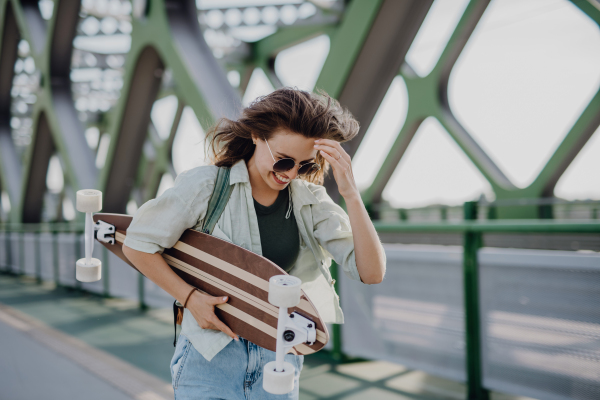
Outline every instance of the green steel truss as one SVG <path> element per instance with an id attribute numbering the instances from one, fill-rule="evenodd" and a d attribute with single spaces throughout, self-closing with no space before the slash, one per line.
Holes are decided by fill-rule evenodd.
<path id="1" fill-rule="evenodd" d="M 97 188 L 104 192 L 104 212 L 124 212 L 129 199 L 135 198 L 139 204 L 155 197 L 161 177 L 166 173 L 173 174 L 171 155 L 173 141 L 184 107 L 191 107 L 205 130 L 220 116 L 235 117 L 241 106 L 241 98 L 254 68 L 262 68 L 275 88 L 282 85 L 274 69 L 274 61 L 280 51 L 324 33 L 331 38 L 330 51 L 316 85 L 339 99 L 362 123 L 357 139 L 344 145 L 349 154 L 354 155 L 393 79 L 400 74 L 406 83 L 409 101 L 407 118 L 370 187 L 362 195 L 369 208 L 381 202 L 381 194 L 421 123 L 431 115 L 436 118 L 492 186 L 498 200 L 552 198 L 555 184 L 600 124 L 600 91 L 594 96 L 533 183 L 527 188 L 517 189 L 452 114 L 447 97 L 448 80 L 453 67 L 489 4 L 490 0 L 471 0 L 431 73 L 421 78 L 403 60 L 434 0 L 351 0 L 332 10 L 320 10 L 322 17 L 313 23 L 279 26 L 275 33 L 242 47 L 240 51 L 218 61 L 202 35 L 194 0 L 154 0 L 136 3 L 132 18 L 131 47 L 126 56 L 121 96 L 102 122 L 110 136 L 110 144 L 104 167 L 96 168 L 94 151 L 88 146 L 72 97 L 70 73 L 74 39 L 79 18 L 80 2 L 75 0 L 55 0 L 52 17 L 47 21 L 42 18 L 37 1 L 1 0 L 0 6 L 0 184 L 13 205 L 7 220 L 14 222 L 41 222 L 49 158 L 56 153 L 62 161 L 65 175 L 65 194 L 74 202 L 76 189 Z M 24 158 L 19 158 L 11 137 L 11 92 L 18 45 L 21 38 L 30 43 L 32 56 L 39 71 L 39 87 L 32 112 L 33 134 Z M 168 140 L 156 140 L 149 113 L 156 98 L 174 93 L 178 99 L 177 110 Z M 540 206 L 498 209 L 496 218 L 536 218 L 540 216 Z M 591 1 L 572 1 L 596 23 L 600 23 L 600 11 L 596 2 Z M 233 88 L 226 77 L 226 70 L 240 72 L 240 86 Z M 333 199 L 340 200 L 331 175 L 325 183 Z M 166 70 L 172 77 L 172 87 L 160 89 Z M 145 144 L 151 146 L 152 152 L 142 151 Z"/>

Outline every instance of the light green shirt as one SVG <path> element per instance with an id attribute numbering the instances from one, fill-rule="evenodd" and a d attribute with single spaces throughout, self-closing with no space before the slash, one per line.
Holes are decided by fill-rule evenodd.
<path id="1" fill-rule="evenodd" d="M 297 178 L 290 182 L 292 195 L 293 213 L 296 219 L 300 235 L 300 252 L 290 274 L 303 280 L 302 288 L 309 297 L 326 323 L 343 323 L 343 315 L 329 269 L 333 258 L 341 270 L 351 279 L 361 281 L 356 264 L 352 232 L 349 218 L 345 211 L 330 198 L 324 187 Z M 165 191 L 162 195 L 143 204 L 133 216 L 124 244 L 133 249 L 152 254 L 174 246 L 184 231 L 189 228 L 200 230 L 206 214 L 208 202 L 214 188 L 218 167 L 209 164 L 184 171 L 177 176 L 173 187 Z M 215 226 L 212 235 L 240 246 L 260 255 L 262 251 L 258 224 L 247 167 L 244 160 L 240 160 L 231 167 L 230 184 L 234 186 L 226 208 Z M 182 331 L 198 351 L 209 361 L 233 339 L 220 331 L 200 328 L 192 314 L 185 308 L 182 324 Z"/>

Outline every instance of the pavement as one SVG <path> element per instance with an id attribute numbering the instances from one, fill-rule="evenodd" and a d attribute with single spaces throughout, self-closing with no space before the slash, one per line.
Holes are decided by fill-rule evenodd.
<path id="1" fill-rule="evenodd" d="M 103 297 L 71 288 L 59 287 L 50 282 L 38 282 L 31 277 L 0 273 L 0 344 L 0 400 L 59 399 L 79 399 L 150 400 L 173 399 L 169 364 L 174 352 L 172 309 L 151 309 L 141 312 L 136 301 Z M 361 399 L 378 400 L 460 400 L 465 398 L 466 391 L 463 384 L 439 378 L 392 363 L 380 361 L 348 360 L 343 363 L 336 362 L 327 351 L 323 351 L 306 357 L 300 380 L 300 400 L 332 399 L 357 400 Z M 492 400 L 526 400 L 526 398 L 493 393 Z"/>

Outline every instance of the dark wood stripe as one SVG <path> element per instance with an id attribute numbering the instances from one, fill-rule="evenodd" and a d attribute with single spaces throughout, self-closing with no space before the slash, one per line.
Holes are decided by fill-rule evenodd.
<path id="1" fill-rule="evenodd" d="M 239 246 L 203 233 L 187 229 L 179 240 L 189 245 L 223 260 L 261 278 L 266 281 L 272 276 L 285 273 L 282 269 L 270 261 Z M 218 278 L 263 301 L 268 304 L 268 293 L 260 288 L 234 275 L 206 263 L 176 249 L 165 249 L 165 253 L 192 266 L 202 263 L 202 268 L 195 267 L 199 270 Z M 172 266 L 170 267 L 185 281 L 211 294 L 229 296 L 229 304 L 276 329 L 277 318 L 252 304 L 240 299 L 236 293 L 229 293 L 224 289 L 219 289 Z M 102 220 L 115 226 L 118 232 L 124 235 L 132 220 L 130 215 L 99 213 L 93 216 L 95 221 Z M 295 307 L 288 310 L 290 312 L 295 311 L 315 322 L 317 328 L 323 332 L 328 332 L 318 316 Z M 135 268 L 122 252 L 122 243 L 118 242 L 114 245 L 102 244 L 130 265 Z M 257 329 L 242 321 L 218 309 L 219 314 L 227 314 L 229 320 L 235 319 L 241 330 L 257 331 Z M 305 345 L 316 351 L 322 348 L 324 344 L 317 342 L 311 346 Z M 303 292 L 302 298 L 308 301 L 314 310 L 314 306 Z M 259 337 L 271 337 L 260 330 Z M 272 346 L 263 346 L 255 341 L 261 340 L 257 338 L 252 342 L 267 348 Z M 275 351 L 275 339 L 271 350 Z"/>
<path id="2" fill-rule="evenodd" d="M 238 335 L 268 350 L 275 351 L 276 347 L 276 339 L 266 334 L 262 331 L 222 310 L 215 308 L 215 313 L 219 318 L 222 321 L 229 326 L 235 333 L 240 332 L 244 332 L 243 336 L 240 334 Z M 235 325 L 237 328 L 237 332 L 231 326 Z"/>
<path id="3" fill-rule="evenodd" d="M 227 303 L 248 314 L 276 329 L 278 319 L 241 299 L 236 294 L 224 289 L 220 289 L 209 283 L 186 273 L 178 269 L 173 269 L 177 275 L 178 275 L 187 282 L 211 295 L 216 297 L 229 296 Z"/>
<path id="4" fill-rule="evenodd" d="M 268 303 L 268 293 L 260 288 L 247 282 L 232 274 L 226 272 L 222 270 L 181 251 L 174 248 L 170 248 L 164 252 L 188 264 L 193 267 L 207 273 L 232 285 L 237 287 L 246 292 Z"/>
<path id="5" fill-rule="evenodd" d="M 177 249 L 171 247 L 163 252 L 188 264 L 193 267 L 205 272 L 234 286 L 268 303 L 268 292 L 265 291 L 241 279 L 236 276 L 211 265 Z M 318 329 L 325 331 L 321 323 L 319 318 L 315 315 L 297 307 L 295 307 L 290 310 L 296 311 L 308 318 L 316 322 Z M 314 310 L 314 307 L 303 292 L 302 299 L 307 300 L 312 307 Z M 244 269 L 246 268 L 238 267 Z"/>
<path id="6" fill-rule="evenodd" d="M 221 239 L 203 233 L 188 229 L 181 236 L 180 241 L 202 250 L 233 265 L 244 266 L 243 269 L 267 281 L 274 275 L 282 274 L 286 274 L 284 270 L 269 260 L 241 247 Z"/>

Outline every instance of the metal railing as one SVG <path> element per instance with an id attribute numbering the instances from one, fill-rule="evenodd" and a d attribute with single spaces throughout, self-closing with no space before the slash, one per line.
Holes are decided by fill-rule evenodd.
<path id="1" fill-rule="evenodd" d="M 466 367 L 468 399 L 489 399 L 489 391 L 482 386 L 482 364 L 481 331 L 479 303 L 479 278 L 478 251 L 483 245 L 482 234 L 488 233 L 600 233 L 600 221 L 588 220 L 555 220 L 551 219 L 539 220 L 478 220 L 478 202 L 466 202 L 463 208 L 464 220 L 459 222 L 412 223 L 406 222 L 392 222 L 374 221 L 375 228 L 380 233 L 387 232 L 404 233 L 408 232 L 431 233 L 457 233 L 463 235 L 463 271 L 465 326 L 466 356 Z M 333 339 L 340 340 L 339 334 Z M 342 348 L 339 344 L 334 349 Z"/>
<path id="2" fill-rule="evenodd" d="M 451 233 L 463 235 L 463 270 L 467 383 L 468 399 L 489 399 L 489 392 L 482 384 L 482 345 L 479 300 L 479 274 L 478 251 L 483 245 L 483 234 L 492 233 L 518 233 L 522 234 L 543 233 L 572 233 L 593 234 L 600 233 L 600 220 L 560 220 L 552 219 L 530 220 L 479 220 L 478 202 L 466 202 L 462 210 L 463 220 L 417 223 L 400 221 L 394 222 L 374 221 L 375 228 L 380 233 Z M 73 233 L 79 238 L 84 234 L 83 224 L 74 223 L 53 223 L 29 224 L 1 223 L 0 231 L 4 233 L 6 256 L 5 269 L 16 274 L 24 274 L 25 251 L 24 236 L 28 233 L 35 234 L 35 248 L 36 278 L 41 282 L 40 264 L 41 266 L 40 234 L 52 234 L 54 280 L 57 286 L 62 286 L 59 277 L 59 257 L 58 234 L 63 233 Z M 334 325 L 332 335 L 334 357 L 342 358 L 341 325 Z M 108 251 L 102 245 L 104 272 L 103 295 L 110 298 Z M 15 270 L 12 260 L 11 236 L 19 234 L 19 264 Z M 138 287 L 138 296 L 140 307 L 145 310 L 143 275 L 139 274 Z M 77 240 L 74 247 L 76 258 L 80 258 L 83 253 L 83 241 Z M 333 262 L 332 269 L 333 278 L 337 280 L 337 265 Z M 76 288 L 81 289 L 80 282 L 76 282 Z"/>

